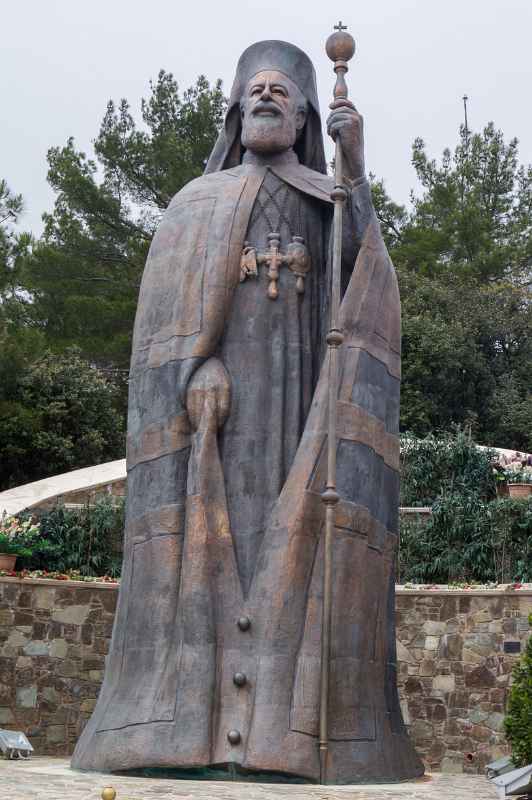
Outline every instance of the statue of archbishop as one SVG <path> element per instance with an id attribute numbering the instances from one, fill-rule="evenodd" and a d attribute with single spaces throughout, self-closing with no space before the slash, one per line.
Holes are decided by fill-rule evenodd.
<path id="1" fill-rule="evenodd" d="M 224 126 L 202 177 L 190 182 L 173 198 L 152 243 L 141 286 L 131 360 L 127 454 L 128 490 L 123 575 L 110 653 L 98 704 L 75 749 L 72 765 L 80 769 L 207 768 L 319 780 L 318 740 L 324 512 L 321 497 L 326 475 L 327 375 L 324 363 L 331 281 L 332 179 L 327 176 L 314 69 L 305 53 L 284 41 L 263 41 L 250 46 L 240 57 Z M 400 307 L 396 278 L 383 242 L 364 172 L 362 120 L 353 107 L 334 110 L 327 121 L 328 133 L 341 141 L 348 198 L 344 212 L 341 321 L 345 338 L 339 353 L 337 484 L 339 495 L 333 544 L 333 585 L 329 701 L 329 780 L 340 784 L 375 779 L 397 780 L 421 774 L 422 767 L 405 732 L 397 695 L 394 620 L 394 559 L 398 540 Z"/>

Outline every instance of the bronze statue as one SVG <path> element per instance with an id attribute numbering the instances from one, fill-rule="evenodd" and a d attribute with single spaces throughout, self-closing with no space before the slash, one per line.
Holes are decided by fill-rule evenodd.
<path id="1" fill-rule="evenodd" d="M 336 99 L 326 127 L 337 143 L 337 183 L 327 176 L 314 69 L 305 53 L 284 41 L 263 41 L 248 47 L 239 60 L 224 127 L 202 177 L 191 182 L 174 197 L 153 240 L 140 291 L 131 363 L 128 432 L 128 493 L 123 576 L 110 654 L 97 706 L 77 745 L 71 765 L 83 769 L 120 770 L 139 768 L 231 768 L 242 773 L 346 783 L 376 779 L 397 780 L 420 775 L 423 770 L 404 729 L 395 686 L 394 563 L 398 533 L 400 330 L 400 303 L 395 275 L 383 242 L 364 172 L 362 120 L 343 91 L 342 38 L 330 50 L 338 76 Z M 339 375 L 333 410 L 335 437 L 327 436 L 329 377 Z M 336 247 L 337 279 L 333 277 L 333 205 L 344 226 Z M 329 595 L 324 613 L 324 557 L 329 565 Z M 325 506 L 329 517 L 329 552 L 325 552 Z M 342 298 L 336 323 L 334 279 Z M 332 484 L 327 441 L 337 470 Z M 322 670 L 322 641 L 328 669 Z"/>

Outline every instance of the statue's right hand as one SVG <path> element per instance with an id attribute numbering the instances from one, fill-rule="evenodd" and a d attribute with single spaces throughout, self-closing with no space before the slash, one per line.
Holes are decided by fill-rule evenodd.
<path id="1" fill-rule="evenodd" d="M 192 429 L 197 430 L 202 426 L 214 422 L 218 429 L 224 424 L 230 411 L 231 389 L 229 376 L 226 369 L 221 361 L 212 357 L 196 370 L 187 387 L 186 400 L 186 406 Z"/>

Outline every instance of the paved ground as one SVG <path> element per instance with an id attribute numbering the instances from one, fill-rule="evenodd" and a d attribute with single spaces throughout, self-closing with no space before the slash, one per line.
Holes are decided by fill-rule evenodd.
<path id="1" fill-rule="evenodd" d="M 437 774 L 415 782 L 391 785 L 328 787 L 305 785 L 258 784 L 222 782 L 157 780 L 145 778 L 107 776 L 96 773 L 77 773 L 70 770 L 67 759 L 37 757 L 27 762 L 0 761 L 0 798 L 12 800 L 100 800 L 102 789 L 107 786 L 113 786 L 117 793 L 116 800 L 395 800 L 470 800 L 494 800 L 496 793 L 483 777 Z"/>

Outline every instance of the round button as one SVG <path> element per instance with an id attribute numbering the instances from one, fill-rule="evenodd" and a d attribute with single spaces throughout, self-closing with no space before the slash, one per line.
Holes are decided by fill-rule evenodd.
<path id="1" fill-rule="evenodd" d="M 235 685 L 239 687 L 243 687 L 247 682 L 247 677 L 244 673 L 240 672 L 236 672 L 233 677 L 233 681 Z"/>
<path id="2" fill-rule="evenodd" d="M 228 732 L 227 737 L 231 745 L 237 745 L 239 744 L 241 740 L 241 736 L 239 731 L 233 729 Z"/>
<path id="3" fill-rule="evenodd" d="M 238 620 L 237 624 L 238 624 L 239 629 L 242 631 L 246 631 L 250 628 L 251 624 L 251 620 L 246 616 L 241 616 Z"/>

